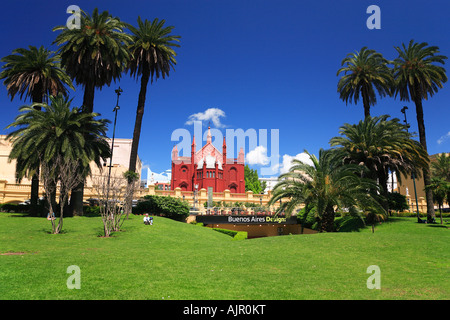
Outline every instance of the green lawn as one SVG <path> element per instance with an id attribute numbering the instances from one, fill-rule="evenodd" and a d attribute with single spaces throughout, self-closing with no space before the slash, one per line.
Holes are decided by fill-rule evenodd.
<path id="1" fill-rule="evenodd" d="M 284 299 L 450 299 L 450 252 L 449 247 L 450 229 L 415 223 L 415 218 L 392 218 L 389 222 L 377 226 L 374 235 L 369 228 L 358 232 L 284 236 L 234 241 L 227 235 L 202 227 L 156 217 L 153 226 L 145 226 L 138 215 L 125 222 L 123 231 L 110 238 L 98 237 L 103 229 L 100 218 L 78 217 L 65 219 L 63 235 L 50 235 L 50 222 L 43 218 L 20 217 L 14 214 L 0 213 L 0 299 L 152 299 L 159 300 L 212 299 Z M 378 265 L 381 271 L 381 290 L 367 289 L 366 282 L 370 274 L 365 272 L 370 265 Z M 69 265 L 78 265 L 81 271 L 81 289 L 69 290 L 65 283 L 70 275 L 66 271 Z"/>

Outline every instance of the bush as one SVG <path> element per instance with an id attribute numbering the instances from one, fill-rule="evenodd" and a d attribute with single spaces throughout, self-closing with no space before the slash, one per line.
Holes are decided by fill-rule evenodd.
<path id="1" fill-rule="evenodd" d="M 238 231 L 225 229 L 217 228 L 211 228 L 214 230 L 228 235 L 234 238 L 232 239 L 235 240 L 243 240 L 247 239 L 248 235 L 248 233 L 244 231 Z"/>
<path id="2" fill-rule="evenodd" d="M 393 193 L 388 193 L 388 202 L 389 208 L 390 210 L 399 211 L 403 211 L 408 209 L 408 204 L 406 198 L 407 197 L 396 192 Z"/>
<path id="3" fill-rule="evenodd" d="M 93 217 L 101 216 L 100 215 L 100 207 L 98 206 L 84 206 L 83 208 L 83 212 L 84 216 Z"/>
<path id="4" fill-rule="evenodd" d="M 144 197 L 144 200 L 138 202 L 138 204 L 133 209 L 133 214 L 142 214 L 147 213 L 159 216 L 163 216 L 175 220 L 180 221 L 184 221 L 189 215 L 189 207 L 188 203 L 176 198 L 171 197 L 167 196 L 158 196 L 148 195 Z"/>
<path id="5" fill-rule="evenodd" d="M 364 228 L 365 224 L 363 220 L 359 217 L 351 216 L 343 216 L 341 217 L 336 217 L 335 220 L 335 230 L 339 232 L 346 232 L 359 231 L 359 229 Z"/>
<path id="6" fill-rule="evenodd" d="M 14 213 L 28 213 L 29 211 L 30 205 L 24 204 L 16 204 L 6 203 L 4 204 L 0 204 L 0 211 Z"/>
<path id="7" fill-rule="evenodd" d="M 297 221 L 303 225 L 303 227 L 313 229 L 317 228 L 317 219 L 315 215 L 316 215 L 316 208 L 314 207 L 305 207 L 300 210 L 297 214 Z"/>

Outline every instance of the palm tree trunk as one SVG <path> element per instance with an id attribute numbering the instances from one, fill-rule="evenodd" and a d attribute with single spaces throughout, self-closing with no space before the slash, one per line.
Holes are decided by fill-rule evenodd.
<path id="1" fill-rule="evenodd" d="M 38 211 L 39 191 L 39 169 L 38 167 L 36 172 L 32 177 L 31 183 L 30 210 L 30 215 L 35 217 L 39 215 Z"/>
<path id="2" fill-rule="evenodd" d="M 76 216 L 83 216 L 83 207 L 84 189 L 85 181 L 83 180 L 77 187 L 72 190 L 71 194 L 69 215 Z M 83 103 L 83 112 L 89 113 L 93 112 L 94 99 L 95 89 L 95 85 L 93 81 L 89 81 L 91 82 L 86 83 L 84 88 Z M 79 170 L 83 170 L 83 168 L 78 166 Z"/>
<path id="3" fill-rule="evenodd" d="M 364 87 L 362 91 L 363 104 L 364 108 L 364 114 L 365 118 L 370 117 L 370 106 L 369 99 L 367 91 L 368 90 Z"/>
<path id="4" fill-rule="evenodd" d="M 132 144 L 130 156 L 129 171 L 135 173 L 136 169 L 138 149 L 140 137 L 142 121 L 143 117 L 145 104 L 147 88 L 149 80 L 150 74 L 147 68 L 144 68 L 141 79 L 141 86 L 138 100 L 138 104 L 136 113 L 135 126 L 134 128 Z M 132 205 L 133 193 L 127 194 L 127 199 L 125 199 L 125 208 L 129 208 L 131 211 Z M 131 184 L 135 182 L 134 180 L 128 180 L 128 188 L 131 188 Z M 126 212 L 127 216 L 130 212 Z"/>
<path id="5" fill-rule="evenodd" d="M 36 168 L 36 172 L 32 177 L 31 183 L 30 206 L 30 215 L 33 216 L 39 216 L 38 212 L 39 190 L 39 178 L 40 170 L 39 165 L 37 169 Z M 42 103 L 43 99 L 42 91 L 39 86 L 39 88 L 36 88 L 35 92 L 32 97 L 33 103 Z M 34 106 L 34 109 L 39 110 L 41 110 L 41 106 Z"/>
<path id="6" fill-rule="evenodd" d="M 414 101 L 416 106 L 416 113 L 418 125 L 420 143 L 427 152 L 426 134 L 425 129 L 422 101 L 421 98 L 419 86 L 416 83 L 415 88 L 415 97 Z M 431 178 L 429 166 L 423 169 L 423 174 L 425 190 L 426 194 L 427 210 L 427 219 L 429 223 L 435 220 L 434 204 L 433 199 L 432 190 L 426 187 L 431 184 Z"/>
<path id="7" fill-rule="evenodd" d="M 149 76 L 150 76 L 149 72 L 143 72 L 141 79 L 141 84 L 136 114 L 135 125 L 133 135 L 132 145 L 131 150 L 129 167 L 129 171 L 136 172 L 136 168 L 138 149 L 140 137 L 142 121 L 143 117 L 146 97 L 147 87 L 149 80 Z"/>
<path id="8" fill-rule="evenodd" d="M 334 227 L 334 222 L 335 214 L 334 209 L 332 205 L 328 205 L 325 210 L 324 215 L 322 218 L 321 231 L 330 232 L 332 232 Z"/>
<path id="9" fill-rule="evenodd" d="M 92 113 L 93 111 L 94 100 L 95 90 L 95 85 L 93 81 L 86 83 L 84 87 L 83 104 L 83 111 L 85 112 Z"/>
<path id="10" fill-rule="evenodd" d="M 388 177 L 387 173 L 385 168 L 381 168 L 379 172 L 378 171 L 379 184 L 381 187 L 382 191 L 382 203 L 381 203 L 386 212 L 389 212 L 388 193 L 387 189 Z"/>

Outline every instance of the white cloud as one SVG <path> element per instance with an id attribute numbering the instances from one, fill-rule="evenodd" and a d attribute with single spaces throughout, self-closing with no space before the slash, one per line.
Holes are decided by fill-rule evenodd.
<path id="1" fill-rule="evenodd" d="M 150 165 L 145 163 L 146 162 L 142 161 L 142 168 L 141 169 L 142 171 L 150 168 Z"/>
<path id="2" fill-rule="evenodd" d="M 218 108 L 210 108 L 202 112 L 196 113 L 189 116 L 188 121 L 186 121 L 186 124 L 189 125 L 193 124 L 194 121 L 212 121 L 215 127 L 218 128 L 222 128 L 226 126 L 222 124 L 220 120 L 221 117 L 226 117 L 225 112 L 222 110 Z"/>
<path id="3" fill-rule="evenodd" d="M 309 156 L 305 153 L 299 153 L 298 155 L 292 156 L 287 154 L 283 155 L 282 163 L 276 168 L 273 169 L 277 170 L 278 169 L 281 175 L 282 174 L 287 173 L 292 166 L 292 160 L 296 159 L 306 164 L 313 165 L 313 163 Z"/>
<path id="4" fill-rule="evenodd" d="M 246 163 L 252 165 L 265 165 L 269 164 L 270 161 L 267 155 L 267 149 L 263 146 L 257 146 L 256 148 L 247 153 L 246 158 Z"/>
<path id="5" fill-rule="evenodd" d="M 450 130 L 448 133 L 440 137 L 437 141 L 438 144 L 440 144 L 444 142 L 444 140 L 448 139 L 449 137 L 450 139 Z"/>
<path id="6" fill-rule="evenodd" d="M 147 182 L 151 184 L 152 183 L 158 182 L 169 183 L 171 179 L 171 171 L 170 169 L 160 173 L 156 173 L 151 171 L 150 167 L 148 167 L 147 170 Z"/>

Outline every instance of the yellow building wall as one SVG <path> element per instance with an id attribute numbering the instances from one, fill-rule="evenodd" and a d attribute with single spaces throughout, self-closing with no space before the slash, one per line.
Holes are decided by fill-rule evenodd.
<path id="1" fill-rule="evenodd" d="M 415 191 L 416 190 L 417 195 L 419 212 L 422 213 L 427 213 L 426 198 L 425 189 L 423 175 L 421 177 L 417 177 L 413 180 L 410 174 L 406 177 L 402 176 L 401 179 L 402 179 L 401 183 L 399 182 L 396 191 L 403 195 L 405 195 L 409 206 L 409 211 L 416 212 L 417 208 L 416 203 L 416 198 Z M 435 161 L 437 154 L 429 156 L 431 162 Z M 414 188 L 414 182 L 415 184 L 415 189 Z M 449 153 L 446 154 L 449 155 Z M 437 206 L 434 207 L 437 208 Z"/>

